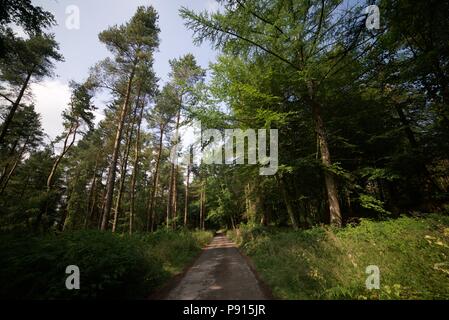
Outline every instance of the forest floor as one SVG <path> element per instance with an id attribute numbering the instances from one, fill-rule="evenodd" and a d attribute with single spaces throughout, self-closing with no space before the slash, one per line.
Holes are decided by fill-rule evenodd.
<path id="1" fill-rule="evenodd" d="M 204 250 L 196 261 L 179 280 L 172 284 L 165 297 L 168 300 L 260 300 L 269 299 L 271 295 L 268 290 L 260 281 L 250 265 L 250 261 L 240 253 L 235 244 L 223 235 L 217 235 L 209 245 Z"/>

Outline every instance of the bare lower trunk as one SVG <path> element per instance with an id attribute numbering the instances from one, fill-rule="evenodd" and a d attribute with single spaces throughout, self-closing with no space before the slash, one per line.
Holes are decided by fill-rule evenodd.
<path id="1" fill-rule="evenodd" d="M 87 202 L 87 209 L 85 215 L 84 228 L 87 229 L 91 218 L 90 214 L 91 202 L 93 207 L 95 204 L 95 200 L 94 193 L 96 185 L 97 174 L 98 164 L 98 155 L 97 158 L 95 162 L 94 171 L 92 179 L 91 187 L 89 191 L 89 194 Z"/>
<path id="2" fill-rule="evenodd" d="M 173 229 L 176 229 L 177 225 L 177 216 L 178 218 L 177 209 L 177 181 L 178 171 L 178 167 L 176 164 L 173 177 L 173 191 L 172 195 L 173 217 Z"/>
<path id="3" fill-rule="evenodd" d="M 166 226 L 169 230 L 170 226 L 170 221 L 172 217 L 173 207 L 173 201 L 172 203 L 173 195 L 173 185 L 174 187 L 173 178 L 175 169 L 175 165 L 171 163 L 170 179 L 168 196 L 167 201 L 167 205 L 166 222 L 167 226 Z"/>
<path id="4" fill-rule="evenodd" d="M 177 211 L 176 202 L 177 204 L 176 197 L 177 199 L 176 190 L 177 168 L 177 149 L 173 155 L 176 158 L 172 160 L 170 179 L 170 185 L 168 198 L 167 211 L 167 228 L 170 228 L 170 219 L 173 219 L 173 228 L 177 227 L 176 226 L 176 209 Z M 177 145 L 179 141 L 179 132 L 180 116 L 181 110 L 179 109 L 177 113 L 176 127 L 175 140 L 175 150 L 178 147 Z"/>
<path id="5" fill-rule="evenodd" d="M 284 202 L 285 205 L 287 209 L 287 212 L 289 216 L 291 223 L 294 229 L 298 229 L 298 224 L 295 217 L 294 210 L 289 197 L 287 190 L 285 185 L 284 178 L 280 177 L 278 180 L 280 189 Z"/>
<path id="6" fill-rule="evenodd" d="M 89 197 L 88 204 L 85 221 L 84 226 L 85 230 L 86 229 L 88 228 L 90 223 L 92 220 L 92 213 L 93 209 L 95 206 L 95 197 L 96 179 L 97 179 L 96 175 L 96 171 L 95 169 L 94 176 L 92 182 L 91 188 L 89 192 Z"/>
<path id="7" fill-rule="evenodd" d="M 188 221 L 188 214 L 189 196 L 190 177 L 190 165 L 188 165 L 187 168 L 187 174 L 185 194 L 184 214 L 184 225 L 186 228 Z"/>
<path id="8" fill-rule="evenodd" d="M 321 160 L 324 167 L 324 175 L 328 201 L 330 216 L 330 224 L 337 227 L 342 227 L 342 217 L 338 197 L 338 193 L 334 175 L 329 169 L 332 164 L 324 124 L 321 115 L 321 107 L 319 103 L 315 101 L 313 84 L 309 84 L 309 92 L 313 115 L 315 123 L 315 128 L 318 139 L 319 146 L 320 148 Z"/>
<path id="9" fill-rule="evenodd" d="M 147 231 L 149 231 L 153 232 L 154 228 L 154 219 L 155 217 L 154 212 L 154 208 L 156 191 L 158 186 L 159 178 L 159 170 L 162 151 L 163 145 L 163 140 L 164 130 L 163 125 L 161 125 L 160 130 L 160 134 L 158 154 L 156 162 L 156 166 L 154 174 L 153 184 L 150 197 L 149 206 L 147 213 Z"/>
<path id="10" fill-rule="evenodd" d="M 121 168 L 121 174 L 119 188 L 115 207 L 114 211 L 114 215 L 112 227 L 112 232 L 116 232 L 116 231 L 121 204 L 123 193 L 128 165 L 128 161 L 131 148 L 131 141 L 133 136 L 134 124 L 136 119 L 136 115 L 137 105 L 134 113 L 132 122 L 129 124 L 126 135 L 126 148 L 123 156 L 123 160 Z"/>
<path id="11" fill-rule="evenodd" d="M 27 88 L 32 75 L 34 73 L 35 67 L 35 65 L 29 72 L 22 86 L 18 96 L 16 100 L 13 104 L 3 124 L 0 134 L 0 145 L 2 145 L 7 134 L 8 129 L 11 124 L 15 114 L 19 106 Z"/>
<path id="12" fill-rule="evenodd" d="M 58 168 L 62 160 L 67 153 L 74 144 L 79 126 L 79 123 L 74 123 L 67 133 L 64 141 L 63 150 L 54 163 L 50 172 L 47 179 L 46 188 L 46 193 L 47 191 L 45 202 L 38 215 L 36 219 L 36 229 L 42 221 L 43 216 L 48 214 L 48 211 L 50 203 L 50 199 L 51 191 L 53 187 L 54 178 L 56 174 Z M 72 136 L 72 140 L 69 142 L 70 136 Z"/>
<path id="13" fill-rule="evenodd" d="M 113 197 L 115 185 L 116 173 L 116 168 L 120 151 L 120 147 L 125 119 L 128 112 L 128 110 L 134 76 L 135 72 L 136 61 L 130 74 L 127 87 L 124 104 L 123 104 L 119 120 L 115 138 L 113 151 L 111 163 L 109 168 L 107 185 L 106 186 L 106 194 L 105 205 L 101 225 L 101 230 L 106 230 L 108 226 L 110 214 L 111 213 Z"/>
<path id="14" fill-rule="evenodd" d="M 137 131 L 135 149 L 135 154 L 133 170 L 131 182 L 131 195 L 130 216 L 130 220 L 129 231 L 131 235 L 133 231 L 135 205 L 135 195 L 136 183 L 138 171 L 138 166 L 140 155 L 141 126 L 145 104 L 145 97 L 141 103 L 141 107 L 137 125 Z"/>
<path id="15" fill-rule="evenodd" d="M 199 229 L 202 230 L 202 224 L 204 211 L 203 206 L 204 206 L 203 197 L 203 185 L 201 185 L 200 194 L 200 206 L 199 223 Z"/>
<path id="16" fill-rule="evenodd" d="M 0 196 L 4 192 L 12 176 L 16 170 L 18 165 L 20 162 L 25 152 L 28 145 L 29 139 L 27 139 L 24 144 L 21 150 L 20 151 L 18 156 L 11 169 L 6 177 L 3 185 L 0 191 Z"/>
<path id="17" fill-rule="evenodd" d="M 79 128 L 79 124 L 77 122 L 68 132 L 65 138 L 63 149 L 62 153 L 60 155 L 56 160 L 54 163 L 50 173 L 47 179 L 47 192 L 50 192 L 53 185 L 53 180 L 60 163 L 64 157 L 73 145 L 75 141 L 78 128 Z M 72 134 L 72 139 L 70 143 L 67 142 Z"/>
<path id="18" fill-rule="evenodd" d="M 9 170 L 8 171 L 10 164 L 9 161 L 5 166 L 1 175 L 0 180 L 0 186 L 2 185 L 4 180 L 8 174 Z M 14 156 L 15 150 L 20 140 L 16 139 L 9 153 L 9 157 L 10 157 Z"/>
<path id="19" fill-rule="evenodd" d="M 203 230 L 205 229 L 205 225 L 206 205 L 206 189 L 205 191 L 206 185 L 206 181 L 205 183 L 204 179 L 201 185 L 200 198 L 200 229 Z"/>

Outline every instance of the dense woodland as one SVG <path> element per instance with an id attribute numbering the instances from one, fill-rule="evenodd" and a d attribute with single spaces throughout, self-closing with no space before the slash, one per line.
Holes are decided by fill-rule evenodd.
<path id="1" fill-rule="evenodd" d="M 162 83 L 153 70 L 153 57 L 159 46 L 158 14 L 152 6 L 140 7 L 127 23 L 112 26 L 98 35 L 98 46 L 105 46 L 111 54 L 91 67 L 82 83 L 71 82 L 72 96 L 63 114 L 63 132 L 49 143 L 30 94 L 30 85 L 53 77 L 55 64 L 64 60 L 52 31 L 56 21 L 52 14 L 26 0 L 1 0 L 0 12 L 0 228 L 3 234 L 67 234 L 80 230 L 98 230 L 121 234 L 152 234 L 159 230 L 202 230 L 233 229 L 247 225 L 285 228 L 289 230 L 308 229 L 318 225 L 330 225 L 336 228 L 358 224 L 361 218 L 392 221 L 402 215 L 425 216 L 429 213 L 449 213 L 449 1 L 418 2 L 405 0 L 374 1 L 380 7 L 381 21 L 379 30 L 366 28 L 367 7 L 372 1 L 345 2 L 332 0 L 218 0 L 221 9 L 216 12 L 195 12 L 181 7 L 180 13 L 195 42 L 209 44 L 220 52 L 217 61 L 204 70 L 192 54 L 170 58 L 169 82 Z M 168 161 L 174 146 L 183 142 L 185 128 L 200 120 L 204 129 L 279 129 L 279 170 L 274 176 L 260 176 L 258 165 L 179 164 Z M 103 120 L 95 125 L 95 99 L 99 94 L 111 97 Z M 75 236 L 69 235 L 60 244 L 76 241 L 86 246 L 99 240 L 93 232 Z M 108 238 L 110 250 L 130 255 L 136 246 L 127 247 Z M 12 25 L 22 26 L 28 37 L 20 37 L 13 32 Z M 185 234 L 179 242 L 194 248 L 193 240 Z M 200 152 L 208 146 L 204 144 L 191 152 Z M 306 237 L 298 241 L 308 250 Z"/>
<path id="2" fill-rule="evenodd" d="M 447 210 L 449 178 L 449 67 L 448 2 L 417 3 L 409 1 L 380 1 L 381 29 L 366 29 L 366 2 L 343 6 L 339 1 L 281 1 L 219 1 L 223 9 L 216 13 L 197 13 L 183 7 L 180 12 L 197 43 L 209 42 L 222 52 L 217 62 L 210 65 L 211 81 L 205 81 L 206 73 L 191 54 L 171 59 L 170 81 L 162 85 L 153 71 L 153 55 L 159 44 L 158 13 L 151 7 L 140 7 L 128 23 L 113 26 L 99 34 L 99 45 L 105 45 L 112 54 L 92 67 L 84 83 L 72 83 L 72 98 L 63 115 L 65 132 L 49 144 L 44 142 L 45 133 L 31 100 L 26 98 L 31 84 L 53 76 L 54 63 L 63 59 L 50 28 L 55 22 L 53 15 L 27 1 L 3 1 L 1 12 L 1 136 L 0 218 L 2 230 L 32 230 L 37 231 L 87 229 L 110 230 L 114 232 L 150 232 L 162 227 L 177 228 L 234 227 L 242 222 L 302 228 L 324 223 L 340 226 L 361 217 L 382 217 L 417 212 L 433 212 Z M 279 130 L 279 170 L 275 176 L 259 177 L 257 165 L 177 165 L 167 161 L 171 146 L 181 140 L 180 129 L 199 119 L 205 128 L 275 128 Z M 94 127 L 94 96 L 105 91 L 112 97 L 104 120 Z M 29 35 L 22 39 L 12 32 L 11 23 L 22 26 Z"/>

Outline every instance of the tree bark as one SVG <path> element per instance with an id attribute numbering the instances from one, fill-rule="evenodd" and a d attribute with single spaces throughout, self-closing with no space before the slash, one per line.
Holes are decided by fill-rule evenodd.
<path id="1" fill-rule="evenodd" d="M 90 191 L 89 189 L 89 194 L 88 198 L 86 215 L 85 217 L 84 228 L 87 229 L 90 221 L 91 221 L 91 202 L 93 208 L 95 204 L 95 198 L 94 194 L 96 185 L 97 174 L 98 164 L 98 155 L 95 163 L 93 176 Z"/>
<path id="2" fill-rule="evenodd" d="M 322 163 L 324 167 L 324 175 L 328 201 L 330 217 L 330 224 L 337 227 L 342 227 L 342 219 L 339 201 L 338 198 L 338 193 L 336 184 L 334 174 L 327 169 L 332 165 L 324 124 L 321 115 L 321 106 L 315 99 L 314 85 L 309 82 L 309 93 L 312 110 L 315 123 L 315 128 L 318 139 L 320 150 Z"/>
<path id="3" fill-rule="evenodd" d="M 204 179 L 201 184 L 200 195 L 200 230 L 205 230 L 205 224 L 206 206 L 206 189 L 205 191 L 206 186 L 206 182 Z"/>
<path id="4" fill-rule="evenodd" d="M 13 104 L 12 107 L 5 120 L 0 134 L 0 144 L 1 146 L 4 142 L 4 138 L 6 137 L 8 129 L 11 124 L 15 114 L 19 106 L 27 88 L 32 75 L 33 74 L 36 67 L 37 66 L 33 66 L 31 70 L 28 73 L 24 83 L 23 84 L 16 100 Z"/>
<path id="5" fill-rule="evenodd" d="M 173 228 L 177 227 L 176 226 L 176 202 L 177 195 L 176 194 L 176 188 L 177 170 L 177 158 L 171 161 L 176 162 L 171 164 L 170 183 L 168 198 L 167 211 L 167 228 L 170 228 L 170 219 L 173 218 Z M 177 113 L 176 127 L 175 140 L 175 144 L 176 150 L 178 142 L 179 135 L 179 130 L 180 116 L 181 110 L 179 109 Z M 177 157 L 177 154 L 173 156 Z"/>
<path id="6" fill-rule="evenodd" d="M 280 189 L 284 202 L 285 206 L 286 204 L 287 212 L 288 214 L 292 225 L 295 230 L 298 229 L 298 224 L 295 217 L 294 210 L 289 197 L 287 191 L 284 180 L 284 178 L 278 176 L 278 180 Z"/>
<path id="7" fill-rule="evenodd" d="M 187 167 L 187 173 L 186 184 L 185 195 L 184 214 L 184 226 L 187 227 L 188 219 L 188 214 L 189 196 L 190 177 L 190 163 Z"/>
<path id="8" fill-rule="evenodd" d="M 173 206 L 173 201 L 172 203 L 173 197 L 173 189 L 174 185 L 173 180 L 175 168 L 175 165 L 171 163 L 170 179 L 168 196 L 167 201 L 167 205 L 166 222 L 168 230 L 170 227 L 170 219 L 172 218 Z"/>
<path id="9" fill-rule="evenodd" d="M 147 212 L 147 231 L 149 231 L 153 232 L 154 230 L 154 206 L 156 191 L 158 186 L 159 180 L 159 170 L 162 152 L 163 144 L 164 127 L 161 123 L 160 128 L 160 134 L 158 154 L 157 156 L 156 165 L 153 182 L 153 186 L 151 190 L 151 192 L 148 211 Z"/>
<path id="10" fill-rule="evenodd" d="M 203 213 L 203 208 L 204 204 L 203 199 L 203 183 L 201 184 L 200 193 L 200 207 L 199 224 L 199 229 L 202 230 Z"/>
<path id="11" fill-rule="evenodd" d="M 6 177 L 5 181 L 0 191 L 0 196 L 4 192 L 10 180 L 22 158 L 26 150 L 27 145 L 28 146 L 29 139 L 28 137 L 21 149 L 17 158 L 13 165 L 13 166 Z"/>
<path id="12" fill-rule="evenodd" d="M 110 214 L 112 207 L 113 195 L 115 186 L 116 170 L 120 149 L 120 146 L 125 119 L 128 112 L 129 103 L 132 89 L 132 85 L 135 73 L 135 69 L 138 61 L 135 61 L 128 81 L 126 93 L 120 116 L 115 138 L 113 151 L 111 163 L 109 168 L 107 185 L 106 186 L 106 194 L 105 205 L 101 225 L 101 230 L 106 230 L 108 226 Z"/>
<path id="13" fill-rule="evenodd" d="M 75 123 L 69 130 L 65 138 L 63 149 L 62 153 L 60 155 L 56 160 L 54 163 L 50 173 L 47 179 L 47 192 L 50 192 L 52 187 L 54 177 L 56 173 L 56 171 L 59 166 L 59 165 L 63 158 L 69 150 L 73 145 L 75 141 L 78 128 L 79 128 L 79 123 Z M 72 136 L 72 140 L 69 145 L 68 140 L 70 137 L 70 135 L 74 135 Z"/>
<path id="14" fill-rule="evenodd" d="M 145 97 L 141 103 L 140 112 L 137 125 L 137 129 L 135 149 L 135 154 L 131 184 L 131 195 L 130 214 L 130 218 L 129 233 L 132 234 L 133 232 L 134 215 L 135 207 L 135 193 L 136 183 L 138 171 L 138 166 L 140 155 L 141 126 L 145 104 Z"/>
<path id="15" fill-rule="evenodd" d="M 136 119 L 137 104 L 134 110 L 133 119 L 129 125 L 127 129 L 126 136 L 126 148 L 124 152 L 123 157 L 121 168 L 121 172 L 119 188 L 117 196 L 113 219 L 112 232 L 116 232 L 121 203 L 122 199 L 123 191 L 125 183 L 128 166 L 129 154 L 130 154 L 132 137 L 133 137 L 134 126 Z"/>
<path id="16" fill-rule="evenodd" d="M 46 188 L 46 193 L 47 191 L 45 202 L 38 215 L 36 219 L 36 229 L 39 225 L 41 223 L 42 217 L 48 213 L 49 200 L 50 193 L 53 186 L 54 178 L 58 167 L 63 158 L 73 145 L 76 139 L 77 131 L 79 127 L 79 122 L 74 123 L 67 133 L 64 141 L 63 150 L 59 156 L 54 163 L 47 179 Z M 68 142 L 71 135 L 72 135 L 72 139 L 70 143 Z"/>
<path id="17" fill-rule="evenodd" d="M 8 161 L 3 170 L 2 174 L 0 178 L 0 187 L 3 183 L 3 182 L 7 175 L 9 171 L 8 171 L 10 164 L 10 162 Z M 15 152 L 15 150 L 19 142 L 19 139 L 16 139 L 14 142 L 12 147 L 9 153 L 8 152 L 9 157 L 13 157 Z"/>

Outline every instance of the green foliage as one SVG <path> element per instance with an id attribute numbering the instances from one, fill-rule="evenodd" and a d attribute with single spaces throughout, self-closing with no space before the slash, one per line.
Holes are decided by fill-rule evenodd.
<path id="1" fill-rule="evenodd" d="M 159 232 L 149 235 L 127 236 L 95 231 L 78 231 L 40 237 L 9 235 L 2 235 L 0 243 L 0 278 L 2 285 L 0 297 L 11 299 L 113 299 L 125 298 L 143 299 L 154 289 L 174 274 L 178 272 L 197 255 L 201 247 L 210 240 L 212 234 L 204 232 L 197 233 L 181 232 Z M 77 265 L 80 269 L 80 290 L 68 291 L 65 286 L 65 268 L 69 265 Z"/>
<path id="2" fill-rule="evenodd" d="M 251 257 L 263 279 L 271 286 L 276 297 L 284 299 L 449 299 L 449 292 L 447 266 L 449 254 L 449 220 L 447 216 L 431 215 L 426 217 L 404 217 L 394 220 L 379 222 L 364 220 L 358 226 L 349 226 L 340 230 L 318 227 L 306 231 L 266 230 L 253 229 L 245 227 L 230 234 L 241 246 L 245 253 Z M 379 266 L 381 275 L 380 290 L 366 290 L 365 283 L 367 277 L 366 268 L 371 265 Z"/>
<path id="3" fill-rule="evenodd" d="M 391 214 L 391 213 L 384 209 L 384 206 L 383 202 L 370 195 L 361 194 L 359 199 L 360 203 L 361 206 L 366 209 L 371 210 L 372 210 L 378 213 L 387 215 Z"/>
<path id="4" fill-rule="evenodd" d="M 32 34 L 39 33 L 45 28 L 55 24 L 54 16 L 51 13 L 44 11 L 42 7 L 33 5 L 31 0 L 2 0 L 2 5 L 0 11 L 0 30 L 4 28 L 7 24 L 12 23 L 23 27 L 28 32 Z"/>

